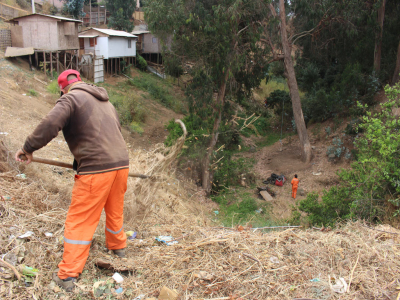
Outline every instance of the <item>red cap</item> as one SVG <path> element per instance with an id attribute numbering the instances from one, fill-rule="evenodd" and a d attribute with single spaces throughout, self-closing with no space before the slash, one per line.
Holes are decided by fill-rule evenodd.
<path id="1" fill-rule="evenodd" d="M 60 88 L 60 89 L 64 89 L 67 86 L 75 82 L 80 81 L 81 81 L 80 74 L 78 71 L 71 69 L 69 69 L 64 71 L 59 75 L 58 80 L 58 84 Z M 68 81 L 67 78 L 70 75 L 75 75 L 78 77 Z"/>

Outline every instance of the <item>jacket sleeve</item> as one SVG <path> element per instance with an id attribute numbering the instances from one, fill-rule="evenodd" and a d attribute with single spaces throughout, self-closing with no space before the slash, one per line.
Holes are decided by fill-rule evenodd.
<path id="1" fill-rule="evenodd" d="M 51 140 L 57 136 L 59 131 L 63 129 L 68 124 L 71 117 L 73 113 L 73 107 L 72 102 L 66 95 L 59 99 L 56 104 L 54 108 L 46 115 L 35 129 L 32 134 L 28 136 L 23 147 L 26 152 L 31 153 L 47 145 Z"/>

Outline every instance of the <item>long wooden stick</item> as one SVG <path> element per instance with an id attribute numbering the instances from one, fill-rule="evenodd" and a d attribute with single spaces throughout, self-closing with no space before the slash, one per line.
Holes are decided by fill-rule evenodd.
<path id="1" fill-rule="evenodd" d="M 45 164 L 61 167 L 71 169 L 73 169 L 73 166 L 74 165 L 63 162 L 41 158 L 34 157 L 32 160 L 32 162 L 42 163 Z M 146 175 L 135 173 L 129 173 L 128 177 L 136 177 L 144 179 L 151 177 Z M 22 155 L 19 157 L 23 160 L 27 160 L 27 159 L 25 155 Z"/>

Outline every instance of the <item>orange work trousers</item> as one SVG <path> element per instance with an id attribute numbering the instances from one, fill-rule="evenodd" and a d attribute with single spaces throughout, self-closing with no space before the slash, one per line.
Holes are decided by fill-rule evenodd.
<path id="1" fill-rule="evenodd" d="M 297 188 L 297 186 L 293 186 L 292 189 L 292 198 L 294 198 L 295 200 L 297 193 L 298 186 Z"/>
<path id="2" fill-rule="evenodd" d="M 75 175 L 75 182 L 72 193 L 72 197 L 65 224 L 64 239 L 64 248 L 63 259 L 59 264 L 59 270 L 58 274 L 59 278 L 64 279 L 71 277 L 78 277 L 82 272 L 87 259 L 89 255 L 89 250 L 93 235 L 98 225 L 103 208 L 105 209 L 106 217 L 106 226 L 105 231 L 106 243 L 106 247 L 112 250 L 121 249 L 126 247 L 126 236 L 123 229 L 123 217 L 124 195 L 127 189 L 127 180 L 129 169 L 123 169 L 121 170 L 97 174 L 81 175 Z"/>

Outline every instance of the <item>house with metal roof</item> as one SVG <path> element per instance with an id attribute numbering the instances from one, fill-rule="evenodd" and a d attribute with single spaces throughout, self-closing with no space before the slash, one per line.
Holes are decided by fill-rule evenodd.
<path id="1" fill-rule="evenodd" d="M 79 34 L 80 45 L 80 49 L 85 51 L 82 54 L 92 53 L 97 56 L 101 56 L 105 59 L 113 58 L 134 57 L 136 56 L 136 42 L 137 36 L 124 31 L 121 31 L 109 29 L 92 28 L 87 30 L 83 31 Z"/>
<path id="2" fill-rule="evenodd" d="M 65 69 L 71 68 L 78 69 L 78 52 L 79 48 L 78 27 L 82 21 L 58 16 L 47 15 L 36 13 L 14 18 L 7 21 L 12 24 L 11 29 L 12 48 L 34 48 L 35 62 L 37 67 L 41 66 L 45 70 L 53 72 L 53 68 L 59 72 Z"/>
<path id="3" fill-rule="evenodd" d="M 54 51 L 63 50 L 75 50 L 79 49 L 78 30 L 78 26 L 82 21 L 58 16 L 47 15 L 36 13 L 19 17 L 17 17 L 7 21 L 12 24 L 11 29 L 11 34 L 13 47 L 32 47 L 38 50 L 50 50 Z"/>
<path id="4" fill-rule="evenodd" d="M 85 76 L 91 79 L 95 82 L 104 81 L 104 71 L 110 74 L 122 72 L 123 67 L 134 63 L 134 59 L 136 58 L 136 44 L 137 36 L 124 31 L 114 30 L 110 29 L 90 28 L 90 29 L 83 31 L 79 34 L 80 49 L 80 53 L 83 69 Z"/>

